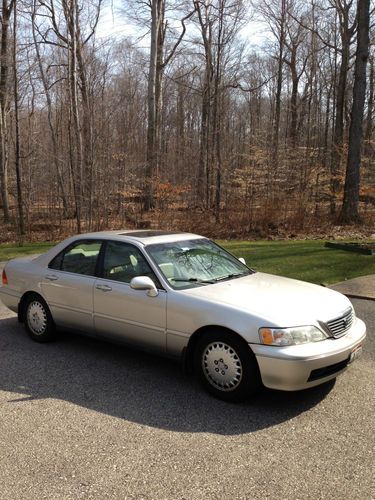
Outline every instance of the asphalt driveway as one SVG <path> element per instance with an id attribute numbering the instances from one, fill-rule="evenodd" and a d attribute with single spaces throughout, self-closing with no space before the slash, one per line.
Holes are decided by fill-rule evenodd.
<path id="1" fill-rule="evenodd" d="M 375 301 L 352 300 L 358 315 L 367 322 L 369 333 L 362 358 L 334 383 L 298 393 L 287 393 L 265 390 L 251 404 L 233 405 L 218 401 L 205 394 L 196 383 L 188 379 L 174 363 L 128 349 L 68 334 L 54 344 L 40 345 L 30 341 L 13 315 L 0 307 L 0 499 L 158 498 L 162 499 L 255 498 L 300 499 L 304 498 L 375 499 L 374 457 L 375 453 Z"/>

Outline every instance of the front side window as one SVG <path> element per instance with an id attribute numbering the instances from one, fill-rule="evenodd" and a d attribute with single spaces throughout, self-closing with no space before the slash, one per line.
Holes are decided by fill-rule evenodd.
<path id="1" fill-rule="evenodd" d="M 146 247 L 147 251 L 171 285 L 174 289 L 179 289 L 210 284 L 220 281 L 234 278 L 246 275 L 253 272 L 243 264 L 236 258 L 208 239 L 195 239 L 193 240 L 181 241 L 170 243 L 150 245 Z"/>
<path id="2" fill-rule="evenodd" d="M 103 263 L 103 278 L 126 283 L 130 283 L 131 279 L 138 276 L 147 276 L 151 278 L 158 287 L 158 283 L 155 275 L 139 249 L 130 244 L 120 242 L 110 241 L 107 243 Z"/>
<path id="3" fill-rule="evenodd" d="M 101 246 L 101 241 L 80 241 L 70 246 L 53 259 L 49 266 L 50 268 L 67 272 L 91 276 L 95 276 L 96 265 Z"/>

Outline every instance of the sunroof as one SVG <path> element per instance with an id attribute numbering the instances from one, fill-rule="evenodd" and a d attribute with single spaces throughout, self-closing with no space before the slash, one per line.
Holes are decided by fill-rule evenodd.
<path id="1" fill-rule="evenodd" d="M 146 238 L 154 236 L 161 236 L 165 235 L 180 234 L 177 232 L 171 232 L 159 230 L 148 230 L 146 231 L 136 231 L 121 233 L 121 235 L 127 236 L 131 236 L 139 238 Z"/>

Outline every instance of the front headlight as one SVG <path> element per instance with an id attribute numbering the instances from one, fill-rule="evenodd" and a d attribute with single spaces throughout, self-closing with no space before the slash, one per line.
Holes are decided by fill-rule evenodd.
<path id="1" fill-rule="evenodd" d="M 267 345 L 284 346 L 302 344 L 321 341 L 327 339 L 327 336 L 319 329 L 313 326 L 301 326 L 303 327 L 281 328 L 260 328 L 259 331 L 260 342 Z"/>

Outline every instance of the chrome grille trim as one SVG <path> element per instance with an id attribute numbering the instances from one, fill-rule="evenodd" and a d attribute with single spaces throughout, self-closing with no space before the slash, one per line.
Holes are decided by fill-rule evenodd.
<path id="1" fill-rule="evenodd" d="M 354 313 L 353 308 L 350 307 L 341 314 L 340 316 L 326 322 L 326 325 L 331 335 L 336 338 L 341 336 L 345 334 L 349 330 L 353 324 L 354 320 Z"/>

